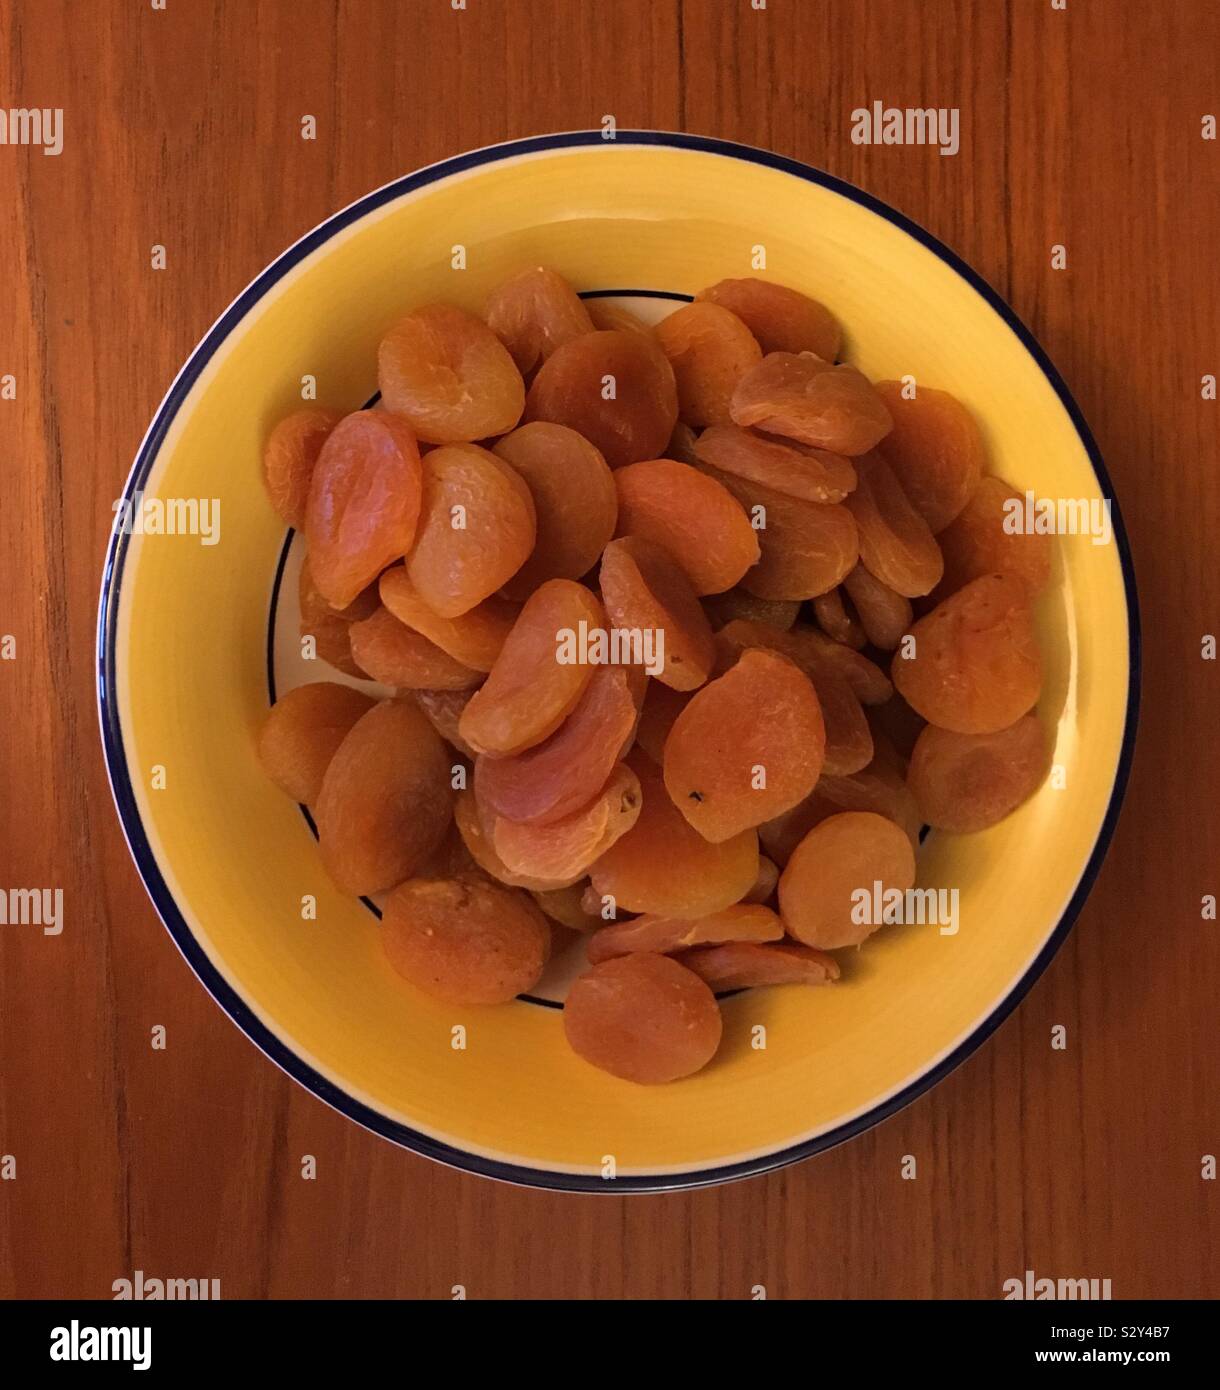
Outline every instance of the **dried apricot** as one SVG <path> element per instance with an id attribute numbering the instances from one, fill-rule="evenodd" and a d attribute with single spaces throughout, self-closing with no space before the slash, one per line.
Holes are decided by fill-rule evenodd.
<path id="1" fill-rule="evenodd" d="M 572 427 L 597 447 L 610 467 L 660 456 L 671 436 L 678 414 L 677 388 L 671 366 L 652 336 L 628 331 L 597 331 L 566 342 L 542 365 L 530 388 L 526 404 L 526 419 L 549 421 Z"/>
<path id="2" fill-rule="evenodd" d="M 485 683 L 470 700 L 458 725 L 463 739 L 479 752 L 502 756 L 518 753 L 543 741 L 555 731 L 580 698 L 595 669 L 587 663 L 560 661 L 562 642 L 582 628 L 600 629 L 605 619 L 596 595 L 571 580 L 558 579 L 545 582 L 525 603 Z"/>
<path id="3" fill-rule="evenodd" d="M 350 687 L 331 682 L 316 682 L 287 692 L 273 705 L 258 737 L 258 755 L 264 770 L 275 785 L 298 802 L 310 805 L 317 800 L 325 771 L 338 746 L 351 728 L 375 703 L 369 696 Z"/>
<path id="4" fill-rule="evenodd" d="M 387 411 L 360 411 L 340 420 L 321 447 L 311 480 L 305 524 L 313 582 L 330 605 L 339 609 L 349 604 L 387 566 L 407 553 L 415 537 L 421 502 L 422 472 L 416 440 L 407 422 Z"/>
<path id="5" fill-rule="evenodd" d="M 563 425 L 540 421 L 521 426 L 495 443 L 494 452 L 522 477 L 533 498 L 536 518 L 536 538 L 532 554 L 503 588 L 508 597 L 523 601 L 540 583 L 552 578 L 580 579 L 593 568 L 604 546 L 614 535 L 618 505 L 612 474 L 599 451 L 579 434 Z"/>
<path id="6" fill-rule="evenodd" d="M 601 962 L 579 978 L 568 993 L 563 1014 L 565 1035 L 574 1052 L 592 1065 L 621 1079 L 644 1084 L 661 1084 L 692 1074 L 709 1062 L 719 1046 L 722 1028 L 720 1012 L 711 990 L 697 976 L 668 957 L 644 953 Z"/>
<path id="7" fill-rule="evenodd" d="M 531 892 L 531 896 L 544 913 L 554 921 L 572 931 L 587 935 L 604 925 L 599 916 L 589 914 L 584 908 L 583 899 L 587 883 L 582 879 L 576 883 L 564 889 Z"/>
<path id="8" fill-rule="evenodd" d="M 436 732 L 413 702 L 389 700 L 377 704 L 357 721 L 340 744 L 326 770 L 316 805 L 316 820 L 323 863 L 336 885 L 346 892 L 362 895 L 388 890 L 410 876 L 441 844 L 452 819 L 451 757 Z"/>
<path id="9" fill-rule="evenodd" d="M 824 765 L 825 732 L 821 708 L 810 680 L 789 660 L 775 652 L 753 647 L 745 651 L 727 673 L 697 691 L 672 727 L 664 747 L 664 781 L 671 798 L 688 822 L 707 840 L 718 844 L 791 808 L 811 793 Z"/>
<path id="10" fill-rule="evenodd" d="M 677 386 L 680 418 L 693 426 L 702 427 L 730 422 L 729 403 L 738 380 L 763 357 L 760 349 L 749 329 L 734 313 L 710 301 L 684 305 L 654 326 L 655 338 L 672 366 Z"/>
<path id="11" fill-rule="evenodd" d="M 907 598 L 930 593 L 940 581 L 943 571 L 943 558 L 935 537 L 920 513 L 912 506 L 893 471 L 880 453 L 872 452 L 855 459 L 858 486 L 845 503 L 855 519 L 858 531 L 860 559 L 881 582 Z"/>
<path id="12" fill-rule="evenodd" d="M 480 804 L 513 821 L 544 826 L 556 822 L 588 805 L 604 787 L 636 722 L 637 710 L 627 678 L 627 669 L 620 666 L 597 666 L 578 701 L 558 729 L 546 740 L 514 756 L 494 758 L 480 757 L 475 765 L 475 786 Z"/>
<path id="13" fill-rule="evenodd" d="M 914 848 L 918 847 L 920 835 L 924 822 L 914 797 L 907 785 L 902 771 L 878 754 L 866 768 L 845 776 L 824 776 L 820 780 L 807 809 L 806 829 L 833 814 L 844 811 L 866 811 L 875 813 L 893 821 L 903 829 Z"/>
<path id="14" fill-rule="evenodd" d="M 363 679 L 367 678 L 366 673 L 357 665 L 352 656 L 350 638 L 351 622 L 333 613 L 323 613 L 308 622 L 302 617 L 300 632 L 302 639 L 309 639 L 312 643 L 312 654 L 306 651 L 306 646 L 302 643 L 302 653 L 305 659 L 318 658 L 345 674 Z"/>
<path id="15" fill-rule="evenodd" d="M 771 899 L 775 892 L 778 880 L 778 868 L 774 861 L 764 855 L 760 855 L 758 875 L 754 885 L 742 901 L 748 904 L 765 904 Z"/>
<path id="16" fill-rule="evenodd" d="M 724 279 L 699 293 L 695 302 L 711 301 L 731 311 L 743 320 L 765 353 L 780 351 L 799 353 L 809 351 L 828 361 L 836 360 L 841 344 L 841 330 L 833 314 L 824 305 L 793 289 L 756 278 Z"/>
<path id="17" fill-rule="evenodd" d="M 406 562 L 407 573 L 423 601 L 442 617 L 457 618 L 493 594 L 521 568 L 533 550 L 536 532 L 535 507 L 529 488 L 514 468 L 493 453 L 474 444 L 464 443 L 433 449 L 423 459 L 422 499 L 417 536 Z"/>
<path id="18" fill-rule="evenodd" d="M 944 558 L 944 575 L 937 597 L 946 597 L 984 574 L 1004 574 L 1022 581 L 1032 594 L 1038 594 L 1050 580 L 1053 540 L 1049 534 L 1014 528 L 1013 516 L 1024 517 L 1025 497 L 996 476 L 983 476 L 959 516 L 938 535 Z"/>
<path id="19" fill-rule="evenodd" d="M 820 503 L 841 502 L 856 486 L 856 471 L 848 458 L 790 440 L 775 438 L 732 424 L 722 424 L 704 430 L 693 445 L 697 460 L 721 471 L 801 500 Z"/>
<path id="20" fill-rule="evenodd" d="M 525 893 L 479 879 L 466 877 L 452 880 L 413 879 L 398 886 L 387 901 L 382 920 L 382 942 L 389 961 L 398 973 L 423 991 L 449 1003 L 472 1005 L 504 1003 L 533 988 L 540 978 L 550 951 L 550 932 L 543 914 Z"/>
<path id="21" fill-rule="evenodd" d="M 759 543 L 740 503 L 721 484 L 692 466 L 670 459 L 658 459 L 625 465 L 613 474 L 618 500 L 617 535 L 637 536 L 667 551 L 682 568 L 698 594 L 719 593 L 735 585 L 760 557 Z"/>
<path id="22" fill-rule="evenodd" d="M 800 613 L 801 601 L 764 599 L 751 595 L 738 587 L 722 594 L 705 596 L 703 603 L 715 629 L 737 618 L 766 624 L 784 631 L 791 629 Z"/>
<path id="23" fill-rule="evenodd" d="M 385 407 L 408 420 L 420 439 L 435 444 L 470 442 L 506 433 L 521 419 L 525 395 L 522 377 L 507 349 L 483 321 L 455 307 L 435 303 L 417 310 L 397 322 L 381 341 L 378 353 L 378 381 Z"/>
<path id="24" fill-rule="evenodd" d="M 983 470 L 985 453 L 981 432 L 971 412 L 948 392 L 920 386 L 913 397 L 906 396 L 900 381 L 882 381 L 875 387 L 890 413 L 894 425 L 881 450 L 915 509 L 920 513 L 933 533 L 939 533 L 960 514 L 978 483 Z"/>
<path id="25" fill-rule="evenodd" d="M 604 331 L 630 331 L 650 335 L 652 331 L 651 326 L 643 321 L 638 315 L 613 301 L 601 298 L 594 298 L 582 301 L 589 315 L 595 330 Z"/>
<path id="26" fill-rule="evenodd" d="M 692 919 L 646 914 L 625 922 L 604 926 L 593 935 L 587 946 L 588 960 L 593 964 L 609 959 L 642 951 L 668 955 L 692 946 L 734 941 L 762 942 L 780 940 L 784 933 L 783 924 L 776 913 L 763 906 L 738 904 L 708 916 Z"/>
<path id="27" fill-rule="evenodd" d="M 271 430 L 264 449 L 264 478 L 269 498 L 276 512 L 291 528 L 302 529 L 305 523 L 311 479 L 321 447 L 342 417 L 338 412 L 319 408 L 305 408 L 293 412 L 279 421 Z"/>
<path id="28" fill-rule="evenodd" d="M 845 604 L 841 587 L 812 599 L 814 615 L 820 628 L 831 640 L 857 650 L 866 644 L 867 635 L 854 613 L 850 612 Z"/>
<path id="29" fill-rule="evenodd" d="M 524 271 L 501 283 L 488 297 L 484 315 L 488 325 L 509 351 L 520 373 L 526 376 L 563 344 L 573 338 L 593 331 L 593 323 L 584 305 L 569 283 L 559 273 L 544 267 L 536 267 Z"/>
<path id="30" fill-rule="evenodd" d="M 298 600 L 303 632 L 309 629 L 307 625 L 330 618 L 339 618 L 346 622 L 358 621 L 372 615 L 380 605 L 377 582 L 373 582 L 360 591 L 350 603 L 340 608 L 332 607 L 318 589 L 313 579 L 307 554 L 302 559 L 298 579 Z"/>
<path id="31" fill-rule="evenodd" d="M 382 684 L 405 689 L 464 690 L 479 684 L 483 673 L 465 666 L 418 632 L 402 623 L 383 606 L 369 618 L 349 626 L 352 657 L 360 673 Z"/>
<path id="32" fill-rule="evenodd" d="M 813 985 L 831 983 L 839 978 L 841 968 L 832 956 L 808 946 L 790 942 L 759 944 L 748 942 L 733 942 L 683 952 L 677 960 L 705 981 L 714 992 L 791 983 Z"/>
<path id="33" fill-rule="evenodd" d="M 753 427 L 851 458 L 873 449 L 892 427 L 889 412 L 868 379 L 853 366 L 835 365 L 808 353 L 772 352 L 742 377 L 734 391 L 731 404 L 732 422 L 744 427 Z"/>
<path id="34" fill-rule="evenodd" d="M 473 689 L 457 690 L 442 690 L 422 688 L 410 689 L 410 696 L 415 702 L 442 738 L 465 757 L 473 761 L 477 755 L 461 737 L 459 730 L 460 716 L 473 693 Z"/>
<path id="35" fill-rule="evenodd" d="M 972 581 L 917 621 L 895 655 L 892 667 L 893 682 L 908 704 L 931 723 L 964 735 L 994 733 L 1011 726 L 1034 706 L 1041 690 L 1042 666 L 1028 590 L 1020 580 L 991 574 Z"/>
<path id="36" fill-rule="evenodd" d="M 473 792 L 467 788 L 458 792 L 454 803 L 453 818 L 466 849 L 481 871 L 499 882 L 531 891 L 546 892 L 566 889 L 582 881 L 584 874 L 573 875 L 565 880 L 550 880 L 512 872 L 501 860 L 484 826 L 483 818 Z"/>
<path id="37" fill-rule="evenodd" d="M 495 596 L 489 597 L 457 617 L 443 617 L 432 609 L 415 586 L 405 566 L 394 566 L 382 573 L 379 582 L 379 593 L 384 606 L 401 622 L 424 636 L 464 666 L 482 672 L 490 671 L 519 612 L 517 606 Z"/>
<path id="38" fill-rule="evenodd" d="M 828 950 L 857 945 L 884 923 L 874 920 L 873 904 L 890 890 L 905 892 L 915 884 L 915 857 L 909 838 L 896 823 L 871 812 L 845 812 L 830 816 L 813 827 L 794 850 L 779 880 L 779 910 L 789 933 L 808 946 Z"/>
<path id="39" fill-rule="evenodd" d="M 924 819 L 932 826 L 952 832 L 969 832 L 985 829 L 1004 819 L 1040 787 L 1049 769 L 1051 753 L 1043 730 L 1035 715 L 1025 715 L 1009 727 L 993 733 L 968 735 L 932 726 L 926 727 L 916 742 L 909 769 L 909 785 Z"/>
<path id="40" fill-rule="evenodd" d="M 860 624 L 869 642 L 880 650 L 891 651 L 895 649 L 903 636 L 909 629 L 913 618 L 913 610 L 908 598 L 881 581 L 861 561 L 845 579 L 843 584 L 853 604 Z"/>
<path id="41" fill-rule="evenodd" d="M 679 420 L 664 451 L 664 457 L 693 465 L 696 461 L 695 449 L 696 433 L 689 425 Z"/>
<path id="42" fill-rule="evenodd" d="M 632 752 L 627 759 L 639 778 L 643 805 L 637 823 L 590 868 L 590 881 L 597 894 L 613 896 L 616 906 L 630 911 L 687 917 L 705 916 L 737 903 L 752 887 L 758 872 L 757 834 L 748 829 L 717 845 L 707 842 L 687 821 L 671 801 L 659 769 L 646 757 Z"/>
<path id="43" fill-rule="evenodd" d="M 636 733 L 636 743 L 658 766 L 662 765 L 664 744 L 674 723 L 691 698 L 691 692 L 677 691 L 659 681 L 651 681 L 648 687 Z"/>

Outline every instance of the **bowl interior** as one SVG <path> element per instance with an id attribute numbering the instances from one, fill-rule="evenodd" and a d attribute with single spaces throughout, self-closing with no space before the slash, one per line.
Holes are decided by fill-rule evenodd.
<path id="1" fill-rule="evenodd" d="M 983 423 L 994 471 L 1042 496 L 1094 499 L 1103 495 L 1085 447 L 1057 391 L 1006 320 L 929 245 L 842 191 L 729 153 L 622 142 L 501 153 L 457 171 L 429 170 L 306 239 L 238 302 L 164 406 L 132 483 L 148 499 L 215 499 L 220 535 L 124 535 L 109 581 L 113 655 L 104 699 L 115 788 L 142 868 L 177 939 L 244 1028 L 318 1093 L 387 1135 L 509 1177 L 600 1184 L 606 1171 L 645 1182 L 719 1175 L 850 1127 L 915 1085 L 989 1021 L 1047 947 L 1087 867 L 1107 813 L 1124 745 L 1130 664 L 1127 603 L 1118 547 L 1081 536 L 1056 537 L 1056 576 L 1038 611 L 1048 673 L 1039 712 L 1054 740 L 1055 774 L 1031 801 L 996 829 L 973 836 L 930 835 L 921 850 L 919 884 L 959 890 L 959 931 L 947 936 L 931 925 L 888 928 L 846 959 L 838 988 L 749 990 L 725 1002 L 725 1044 L 707 1071 L 668 1088 L 639 1088 L 593 1071 L 566 1049 L 559 1012 L 522 1002 L 487 1010 L 441 1005 L 404 984 L 383 960 L 373 915 L 329 885 L 302 814 L 261 776 L 253 742 L 268 705 L 267 636 L 270 599 L 285 534 L 261 490 L 261 442 L 276 419 L 301 403 L 303 382 L 314 380 L 319 403 L 351 411 L 374 394 L 376 342 L 398 313 L 436 299 L 478 310 L 489 288 L 524 265 L 548 263 L 582 289 L 691 293 L 723 277 L 761 273 L 826 301 L 846 325 L 846 355 L 873 378 L 904 376 L 955 392 Z"/>

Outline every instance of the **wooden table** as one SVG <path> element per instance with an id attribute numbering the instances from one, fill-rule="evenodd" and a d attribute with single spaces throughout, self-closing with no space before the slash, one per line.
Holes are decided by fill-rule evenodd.
<path id="1" fill-rule="evenodd" d="M 1115 1296 L 1214 1296 L 1220 1284 L 1220 1185 L 1202 1179 L 1204 1155 L 1220 1151 L 1220 926 L 1201 919 L 1202 895 L 1220 892 L 1218 666 L 1201 658 L 1201 638 L 1220 626 L 1220 403 L 1201 398 L 1201 376 L 1220 372 L 1220 144 L 1202 139 L 1202 117 L 1220 114 L 1220 10 L 1208 0 L 864 0 L 583 0 L 313 0 L 5 0 L 0 11 L 0 92 L 11 105 L 64 108 L 63 154 L 0 145 L 0 375 L 14 374 L 16 399 L 0 399 L 0 527 L 6 564 L 0 631 L 16 638 L 16 660 L 0 662 L 0 884 L 62 884 L 67 926 L 58 938 L 0 926 L 0 1153 L 14 1156 L 16 1179 L 0 1181 L 0 1296 L 103 1296 L 124 1275 L 220 1277 L 223 1297 L 448 1297 L 458 1283 L 473 1297 L 748 1298 L 759 1283 L 774 1297 L 1000 1297 L 1003 1279 L 1023 1273 L 1110 1278 Z M 1008 298 L 1062 371 L 1098 438 L 1131 532 L 1143 609 L 1145 698 L 1134 775 L 1111 853 L 1075 930 L 1042 981 L 996 1036 L 936 1090 L 860 1139 L 774 1176 L 697 1194 L 637 1198 L 546 1195 L 452 1173 L 362 1132 L 283 1077 L 210 1002 L 159 925 L 129 859 L 102 769 L 94 705 L 94 624 L 100 567 L 113 507 L 144 429 L 179 364 L 232 295 L 283 248 L 332 211 L 394 176 L 461 150 L 531 133 L 597 126 L 608 113 L 621 125 L 701 132 L 767 147 L 836 173 L 886 200 L 943 238 Z M 850 143 L 850 110 L 872 103 L 961 108 L 961 152 Z M 317 1156 L 317 1181 L 298 1180 L 303 1153 Z M 317 142 L 300 139 L 301 115 L 317 117 Z M 918 1156 L 918 1180 L 899 1176 L 904 1154 Z M 1050 1048 L 1054 1024 L 1067 1025 L 1067 1051 Z M 152 245 L 166 247 L 167 269 L 150 269 Z M 156 1024 L 169 1030 L 166 1051 L 149 1047 Z M 1067 269 L 1051 269 L 1052 245 L 1066 247 Z"/>

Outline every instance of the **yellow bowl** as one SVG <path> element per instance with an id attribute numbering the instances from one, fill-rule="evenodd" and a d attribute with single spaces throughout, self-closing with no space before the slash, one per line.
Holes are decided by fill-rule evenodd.
<path id="1" fill-rule="evenodd" d="M 1055 741 L 1055 775 L 1029 803 L 995 829 L 971 836 L 929 835 L 920 854 L 920 883 L 960 890 L 960 931 L 892 926 L 850 960 L 838 987 L 747 990 L 725 1001 L 725 1043 L 710 1068 L 671 1087 L 640 1088 L 591 1069 L 565 1047 L 559 1010 L 522 1000 L 491 1010 L 443 1005 L 406 985 L 383 960 L 375 916 L 328 884 L 307 822 L 259 771 L 253 739 L 269 705 L 269 622 L 285 533 L 264 497 L 259 457 L 268 426 L 300 402 L 303 378 L 315 378 L 319 403 L 351 411 L 374 394 L 376 342 L 395 316 L 418 303 L 446 299 L 476 310 L 498 280 L 530 263 L 554 266 L 580 289 L 684 297 L 721 278 L 760 273 L 826 301 L 846 324 L 849 357 L 873 378 L 913 375 L 963 398 L 983 424 L 995 472 L 1041 496 L 1092 499 L 1111 495 L 1097 450 L 1065 386 L 1028 331 L 985 283 L 931 236 L 876 200 L 821 172 L 761 151 L 683 134 L 586 132 L 529 139 L 461 156 L 403 178 L 343 210 L 284 253 L 223 314 L 175 379 L 142 444 L 124 497 L 142 496 L 149 522 L 173 499 L 217 499 L 221 540 L 117 526 L 106 562 L 99 624 L 100 718 L 114 795 L 137 866 L 171 935 L 212 996 L 259 1047 L 312 1092 L 374 1132 L 452 1165 L 521 1183 L 575 1190 L 651 1190 L 708 1184 L 767 1170 L 827 1148 L 881 1120 L 938 1081 L 999 1025 L 1050 960 L 1083 902 L 1111 834 L 1130 760 L 1138 691 L 1136 603 L 1130 558 L 1116 505 L 1113 543 L 1058 537 L 1055 580 L 1038 613 L 1048 672 L 1040 713 Z M 303 917 L 303 898 L 316 899 L 316 920 Z"/>

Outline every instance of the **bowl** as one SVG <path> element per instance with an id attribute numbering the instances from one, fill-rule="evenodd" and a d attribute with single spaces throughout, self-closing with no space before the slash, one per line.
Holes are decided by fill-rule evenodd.
<path id="1" fill-rule="evenodd" d="M 313 1093 L 366 1128 L 421 1154 L 483 1175 L 555 1189 L 615 1192 L 693 1187 L 760 1173 L 826 1149 L 872 1126 L 941 1080 L 1000 1024 L 1050 961 L 1085 899 L 1111 836 L 1131 757 L 1138 696 L 1136 593 L 1125 533 L 1098 451 L 1066 387 L 1034 339 L 992 289 L 933 237 L 879 201 L 820 171 L 759 150 L 677 133 L 585 132 L 526 139 L 462 155 L 399 179 L 339 212 L 278 257 L 226 310 L 178 373 L 145 436 L 123 495 L 137 524 L 117 525 L 107 553 L 99 617 L 99 712 L 113 794 L 137 868 L 173 940 L 222 1009 L 268 1056 Z M 510 272 L 544 262 L 585 293 L 621 296 L 656 313 L 720 278 L 760 273 L 826 301 L 846 325 L 846 355 L 874 379 L 907 374 L 960 396 L 982 423 L 994 471 L 1038 496 L 1112 500 L 1113 539 L 1058 536 L 1054 579 L 1037 612 L 1047 674 L 1039 711 L 1054 741 L 1054 774 L 1032 799 L 997 827 L 977 835 L 928 834 L 920 853 L 920 884 L 959 889 L 959 931 L 914 925 L 887 928 L 849 958 L 837 987 L 746 990 L 724 1001 L 725 1042 L 707 1070 L 666 1088 L 637 1087 L 590 1068 L 564 1044 L 558 985 L 496 1009 L 455 1008 L 421 994 L 392 972 L 379 946 L 377 915 L 327 882 L 307 817 L 269 784 L 255 760 L 255 736 L 276 688 L 294 675 L 288 571 L 294 548 L 264 496 L 259 458 L 266 431 L 315 384 L 318 404 L 356 410 L 375 394 L 376 342 L 398 314 L 438 298 L 478 311 L 488 290 Z"/>

